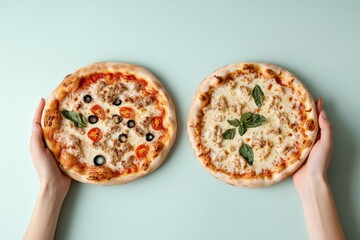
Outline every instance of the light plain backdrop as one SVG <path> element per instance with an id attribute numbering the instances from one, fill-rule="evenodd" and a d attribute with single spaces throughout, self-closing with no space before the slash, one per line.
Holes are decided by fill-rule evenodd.
<path id="1" fill-rule="evenodd" d="M 186 116 L 194 93 L 202 79 L 219 67 L 238 61 L 257 61 L 274 63 L 286 68 L 296 74 L 316 97 L 323 96 L 325 100 L 325 107 L 334 127 L 334 155 L 328 174 L 343 225 L 349 239 L 360 239 L 360 158 L 359 148 L 360 136 L 359 120 L 360 8 L 360 1 L 225 1 L 96 1 L 92 0 L 70 1 L 26 1 L 0 0 L 0 66 L 1 144 L 0 239 L 20 239 L 24 233 L 31 215 L 39 187 L 37 175 L 32 165 L 28 148 L 32 115 L 40 97 L 47 97 L 66 75 L 85 65 L 100 61 L 122 61 L 142 65 L 157 75 L 173 98 L 176 105 L 179 129 L 177 140 L 169 157 L 162 167 L 147 177 L 123 186 L 104 187 L 73 183 L 62 209 L 55 239 L 190 239 L 308 239 L 307 233 L 300 201 L 290 178 L 272 187 L 263 189 L 243 189 L 230 186 L 217 180 L 201 168 L 194 156 L 186 134 Z"/>

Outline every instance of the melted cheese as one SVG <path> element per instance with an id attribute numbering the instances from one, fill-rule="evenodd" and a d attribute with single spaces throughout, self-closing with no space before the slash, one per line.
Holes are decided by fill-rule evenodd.
<path id="1" fill-rule="evenodd" d="M 296 103 L 300 102 L 296 95 L 291 88 L 285 87 L 276 83 L 275 79 L 266 80 L 262 79 L 254 79 L 254 75 L 249 74 L 236 78 L 234 81 L 215 87 L 211 97 L 211 104 L 204 109 L 204 115 L 202 119 L 203 125 L 203 130 L 201 134 L 201 140 L 203 145 L 210 150 L 210 156 L 214 166 L 230 173 L 242 174 L 249 170 L 253 170 L 258 174 L 280 163 L 280 158 L 285 159 L 295 150 L 293 147 L 301 137 L 300 132 L 296 132 L 290 128 L 291 124 L 300 122 L 298 110 L 300 106 Z M 240 119 L 241 113 L 249 112 L 261 114 L 267 118 L 267 122 L 260 126 L 255 128 L 248 128 L 246 133 L 241 137 L 237 130 L 234 139 L 223 139 L 222 134 L 226 130 L 234 127 L 229 124 L 226 120 Z M 254 161 L 252 167 L 239 155 L 239 149 L 243 143 L 247 143 L 252 147 L 254 155 Z M 265 95 L 262 108 L 258 108 L 253 99 L 251 93 L 256 84 L 260 86 Z M 222 103 L 224 98 L 227 104 Z M 221 131 L 217 131 L 220 127 Z"/>
<path id="2" fill-rule="evenodd" d="M 142 144 L 151 144 L 145 140 L 145 135 L 151 132 L 154 136 L 153 142 L 157 140 L 163 131 L 156 131 L 149 127 L 146 128 L 140 123 L 146 119 L 161 115 L 161 110 L 157 107 L 155 102 L 143 107 L 139 108 L 129 101 L 125 103 L 125 98 L 134 98 L 139 97 L 143 98 L 140 91 L 136 90 L 135 82 L 126 82 L 127 89 L 118 96 L 123 101 L 119 107 L 102 100 L 100 95 L 106 95 L 110 90 L 110 86 L 105 84 L 101 78 L 98 82 L 85 89 L 77 91 L 68 95 L 60 104 L 60 110 L 67 110 L 81 113 L 87 121 L 88 116 L 94 115 L 89 108 L 95 105 L 101 106 L 105 112 L 106 116 L 105 120 L 99 119 L 97 123 L 93 124 L 87 123 L 87 128 L 76 128 L 72 122 L 66 119 L 62 120 L 61 130 L 54 135 L 55 140 L 62 144 L 67 152 L 77 157 L 79 161 L 88 165 L 93 165 L 93 159 L 96 155 L 100 154 L 104 156 L 106 160 L 106 165 L 114 170 L 118 170 L 122 172 L 124 168 L 121 164 L 131 157 L 134 165 L 140 163 L 133 157 L 136 147 Z M 126 142 L 132 146 L 131 150 L 127 151 L 117 160 L 115 165 L 111 163 L 116 156 L 112 151 L 114 148 L 114 143 L 118 138 L 120 133 L 125 133 L 128 137 Z M 136 124 L 134 128 L 128 128 L 126 123 L 129 119 L 124 118 L 120 124 L 115 124 L 111 117 L 116 114 L 120 115 L 119 111 L 120 107 L 131 107 L 135 113 L 132 118 Z M 102 132 L 103 136 L 99 143 L 105 145 L 104 150 L 100 147 L 93 147 L 93 141 L 87 137 L 88 131 L 95 127 L 99 128 Z M 88 94 L 92 97 L 92 101 L 88 103 L 83 102 L 83 97 Z M 144 134 L 137 134 L 135 130 L 136 127 L 140 127 Z M 110 131 L 113 126 L 118 126 L 118 131 Z"/>

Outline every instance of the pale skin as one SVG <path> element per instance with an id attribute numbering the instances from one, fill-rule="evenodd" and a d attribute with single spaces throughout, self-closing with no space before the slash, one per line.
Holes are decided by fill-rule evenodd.
<path id="1" fill-rule="evenodd" d="M 317 102 L 317 108 L 319 115 L 318 121 L 319 121 L 320 132 L 318 140 L 312 149 L 306 163 L 293 175 L 293 181 L 296 189 L 301 199 L 304 210 L 304 213 L 310 239 L 323 240 L 341 240 L 346 239 L 338 216 L 335 203 L 327 178 L 327 172 L 330 162 L 333 150 L 332 129 L 331 123 L 328 119 L 324 109 L 323 99 L 320 98 Z"/>
<path id="2" fill-rule="evenodd" d="M 301 199 L 303 205 L 305 217 L 310 239 L 323 240 L 339 240 L 346 239 L 337 213 L 335 202 L 329 185 L 327 179 L 327 170 L 330 163 L 333 148 L 332 143 L 332 128 L 330 123 L 323 108 L 323 100 L 320 98 L 317 102 L 317 106 L 319 117 L 320 136 L 310 153 L 306 162 L 293 176 L 294 185 Z M 45 101 L 41 99 L 33 120 L 33 130 L 30 142 L 30 149 L 32 160 L 40 180 L 40 190 L 29 226 L 25 234 L 24 239 L 29 240 L 48 240 L 54 238 L 57 222 L 61 207 L 64 200 L 70 187 L 71 179 L 60 171 L 52 154 L 44 145 L 42 131 L 40 124 L 41 116 Z"/>
<path id="3" fill-rule="evenodd" d="M 30 223 L 24 237 L 27 240 L 48 240 L 54 238 L 57 222 L 61 207 L 64 200 L 70 187 L 71 179 L 60 171 L 52 154 L 44 145 L 42 131 L 40 124 L 42 112 L 45 102 L 42 98 L 34 115 L 32 134 L 30 142 L 30 149 L 32 160 L 40 180 L 40 189 L 39 193 Z"/>

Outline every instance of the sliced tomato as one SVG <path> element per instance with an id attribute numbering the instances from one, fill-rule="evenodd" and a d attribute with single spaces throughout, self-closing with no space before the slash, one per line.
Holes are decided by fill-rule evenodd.
<path id="1" fill-rule="evenodd" d="M 146 144 L 142 144 L 140 145 L 136 148 L 135 153 L 136 158 L 141 159 L 145 158 L 147 155 L 149 151 L 149 146 L 145 145 Z"/>
<path id="2" fill-rule="evenodd" d="M 89 130 L 88 134 L 87 134 L 90 139 L 95 142 L 97 142 L 101 140 L 102 136 L 102 131 L 98 128 L 93 128 Z"/>
<path id="3" fill-rule="evenodd" d="M 121 107 L 120 110 L 120 115 L 124 118 L 132 118 L 134 116 L 134 112 L 132 108 L 128 107 Z"/>
<path id="4" fill-rule="evenodd" d="M 162 121 L 163 121 L 162 117 L 158 116 L 154 117 L 151 121 L 151 125 L 154 130 L 159 130 L 163 129 L 163 125 Z"/>
<path id="5" fill-rule="evenodd" d="M 102 108 L 102 107 L 98 105 L 93 105 L 95 106 L 92 106 L 90 110 L 91 110 L 92 113 L 102 120 L 105 120 L 105 112 Z"/>

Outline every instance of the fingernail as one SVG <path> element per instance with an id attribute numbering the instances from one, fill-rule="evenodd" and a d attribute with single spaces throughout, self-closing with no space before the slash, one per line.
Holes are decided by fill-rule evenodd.
<path id="1" fill-rule="evenodd" d="M 322 117 L 325 119 L 327 119 L 327 116 L 325 110 L 323 108 L 322 113 Z"/>
<path id="2" fill-rule="evenodd" d="M 34 122 L 33 121 L 32 132 L 35 132 L 38 128 L 38 124 Z"/>

